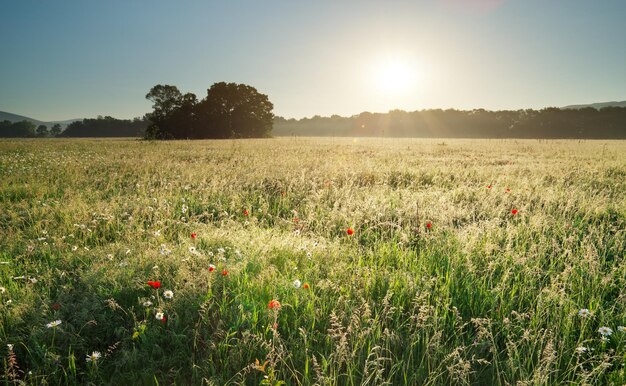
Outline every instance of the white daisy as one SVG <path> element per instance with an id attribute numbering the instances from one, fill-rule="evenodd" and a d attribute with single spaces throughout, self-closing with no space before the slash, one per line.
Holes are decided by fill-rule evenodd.
<path id="1" fill-rule="evenodd" d="M 618 326 L 617 329 L 620 332 L 626 332 L 626 327 L 622 326 Z"/>
<path id="2" fill-rule="evenodd" d="M 156 319 L 159 320 L 163 320 L 164 316 L 164 313 L 160 312 L 157 312 L 155 316 Z"/>
<path id="3" fill-rule="evenodd" d="M 4 287 L 0 287 L 0 293 L 5 293 L 6 292 L 6 288 Z"/>
<path id="4" fill-rule="evenodd" d="M 593 315 L 592 314 L 588 309 L 582 309 L 578 311 L 578 316 L 582 318 L 587 318 Z"/>
<path id="5" fill-rule="evenodd" d="M 598 332 L 605 337 L 612 335 L 613 331 L 611 328 L 605 326 L 598 328 Z"/>
<path id="6" fill-rule="evenodd" d="M 301 281 L 298 279 L 296 279 L 292 284 L 294 287 L 295 288 L 297 289 L 301 287 Z"/>
<path id="7" fill-rule="evenodd" d="M 56 320 L 46 324 L 47 329 L 48 328 L 53 328 L 58 326 L 63 322 L 60 320 Z"/>
<path id="8" fill-rule="evenodd" d="M 163 294 L 164 298 L 168 299 L 172 299 L 174 294 L 173 295 L 173 291 L 169 290 L 165 290 Z"/>
<path id="9" fill-rule="evenodd" d="M 153 305 L 154 304 L 150 301 L 148 300 L 144 302 L 143 305 L 145 307 L 149 307 Z"/>
<path id="10" fill-rule="evenodd" d="M 97 351 L 95 351 L 91 354 L 86 356 L 86 362 L 91 362 L 95 363 L 101 357 L 101 353 Z"/>
<path id="11" fill-rule="evenodd" d="M 575 351 L 579 354 L 580 354 L 584 353 L 588 351 L 588 348 L 583 346 L 580 346 L 575 349 Z"/>

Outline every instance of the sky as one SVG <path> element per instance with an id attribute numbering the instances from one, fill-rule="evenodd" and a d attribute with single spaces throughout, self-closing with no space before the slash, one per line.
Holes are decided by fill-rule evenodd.
<path id="1" fill-rule="evenodd" d="M 144 95 L 156 84 L 174 84 L 183 92 L 194 92 L 201 100 L 212 83 L 223 81 L 249 84 L 268 97 L 274 105 L 274 114 L 289 118 L 338 115 L 349 116 L 365 111 L 384 112 L 397 108 L 409 111 L 433 108 L 484 109 L 494 110 L 548 107 L 626 99 L 626 0 L 389 0 L 385 1 L 327 0 L 199 1 L 145 0 L 68 0 L 62 1 L 0 0 L 0 48 L 0 110 L 47 121 L 110 115 L 119 118 L 138 117 L 152 110 Z"/>

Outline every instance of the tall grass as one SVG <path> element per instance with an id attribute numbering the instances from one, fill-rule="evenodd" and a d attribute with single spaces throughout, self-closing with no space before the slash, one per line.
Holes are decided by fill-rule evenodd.
<path id="1" fill-rule="evenodd" d="M 314 139 L 282 138 L 269 140 L 149 142 L 126 140 L 0 140 L 0 332 L 4 384 L 229 384 L 314 385 L 453 384 L 524 385 L 625 383 L 626 267 L 624 260 L 626 217 L 626 141 L 581 141 Z M 609 327 L 613 334 L 603 337 L 599 327 Z M 161 281 L 160 289 L 149 287 L 147 281 Z M 172 300 L 163 296 L 166 290 L 174 291 Z M 101 357 L 86 361 L 97 350 Z M 46 327 L 58 319 L 61 325 Z"/>

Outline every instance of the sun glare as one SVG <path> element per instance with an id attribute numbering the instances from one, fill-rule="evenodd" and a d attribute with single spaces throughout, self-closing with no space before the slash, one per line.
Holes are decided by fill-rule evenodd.
<path id="1" fill-rule="evenodd" d="M 404 61 L 397 59 L 383 61 L 376 70 L 375 78 L 378 88 L 389 93 L 399 93 L 409 91 L 416 87 L 417 75 L 417 68 Z"/>

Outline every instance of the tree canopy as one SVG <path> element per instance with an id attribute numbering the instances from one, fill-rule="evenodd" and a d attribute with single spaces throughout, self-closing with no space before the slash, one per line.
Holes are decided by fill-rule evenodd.
<path id="1" fill-rule="evenodd" d="M 182 94 L 175 85 L 156 85 L 147 93 L 146 98 L 153 102 L 153 112 L 146 115 L 151 123 L 146 132 L 146 138 L 157 139 L 191 139 L 214 138 L 251 138 L 268 137 L 272 129 L 274 116 L 272 112 L 273 106 L 266 95 L 259 93 L 254 87 L 242 84 L 220 82 L 212 85 L 207 91 L 207 96 L 199 102 L 193 93 Z"/>

